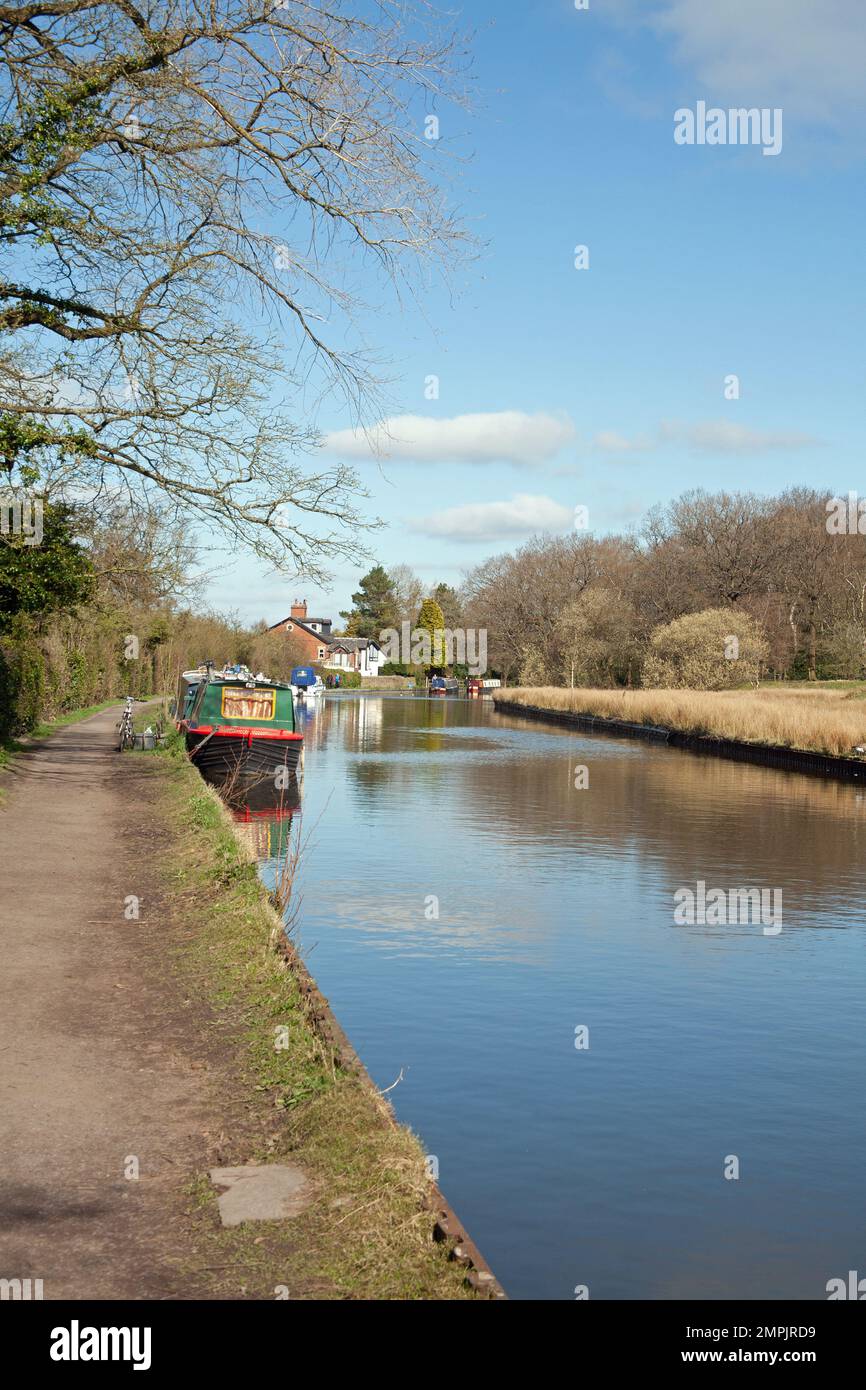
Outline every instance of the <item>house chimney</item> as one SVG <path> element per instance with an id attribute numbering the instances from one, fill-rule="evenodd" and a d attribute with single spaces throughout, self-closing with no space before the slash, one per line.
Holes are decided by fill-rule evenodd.
<path id="1" fill-rule="evenodd" d="M 305 622 L 307 615 L 307 604 L 306 600 L 297 600 L 292 604 L 290 616 Z"/>

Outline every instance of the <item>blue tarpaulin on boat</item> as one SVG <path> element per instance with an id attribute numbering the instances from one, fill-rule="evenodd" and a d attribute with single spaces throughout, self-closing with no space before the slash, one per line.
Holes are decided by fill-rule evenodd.
<path id="1" fill-rule="evenodd" d="M 293 668 L 291 675 L 291 684 L 304 688 L 315 685 L 317 677 L 315 672 L 311 667 L 303 666 Z"/>

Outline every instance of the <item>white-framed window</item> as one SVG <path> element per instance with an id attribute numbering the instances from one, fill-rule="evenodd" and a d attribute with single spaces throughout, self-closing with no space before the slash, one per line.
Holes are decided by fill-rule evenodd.
<path id="1" fill-rule="evenodd" d="M 318 649 L 318 660 L 320 661 L 324 660 L 325 654 L 325 648 L 321 646 Z"/>

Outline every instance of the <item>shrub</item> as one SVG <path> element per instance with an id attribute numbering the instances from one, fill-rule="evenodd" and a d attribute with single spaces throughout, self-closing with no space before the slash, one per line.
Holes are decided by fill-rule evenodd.
<path id="1" fill-rule="evenodd" d="M 749 614 L 733 609 L 719 608 L 686 615 L 653 630 L 650 642 L 650 649 L 643 666 L 643 684 L 650 687 L 704 690 L 720 690 L 758 681 L 762 662 L 767 659 L 768 649 L 762 628 Z"/>
<path id="2" fill-rule="evenodd" d="M 540 648 L 531 645 L 524 648 L 522 654 L 519 675 L 519 682 L 521 686 L 536 687 L 543 687 L 551 683 L 551 674 Z"/>
<path id="3" fill-rule="evenodd" d="M 46 680 L 44 657 L 36 639 L 28 630 L 23 619 L 13 622 L 9 637 L 0 643 L 0 737 L 5 739 L 18 734 L 30 732 L 39 724 L 42 715 Z"/>

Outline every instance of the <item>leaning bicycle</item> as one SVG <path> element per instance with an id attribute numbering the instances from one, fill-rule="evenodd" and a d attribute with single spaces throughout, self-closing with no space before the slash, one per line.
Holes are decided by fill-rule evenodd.
<path id="1" fill-rule="evenodd" d="M 132 708 L 134 702 L 132 697 L 128 696 L 125 699 L 125 705 L 120 720 L 116 726 L 119 732 L 118 743 L 118 752 L 134 746 L 135 736 L 134 732 Z"/>

